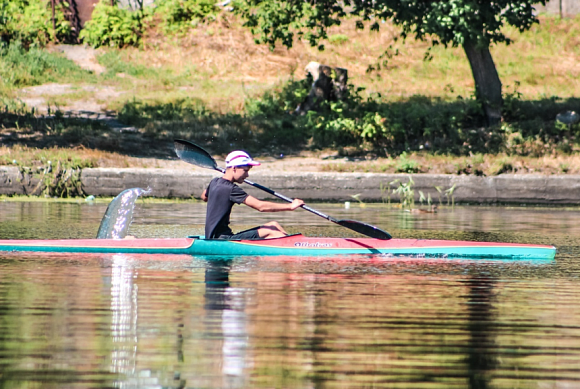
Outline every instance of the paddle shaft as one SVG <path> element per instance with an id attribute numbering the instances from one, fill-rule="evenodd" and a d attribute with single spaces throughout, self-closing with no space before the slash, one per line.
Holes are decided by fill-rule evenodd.
<path id="1" fill-rule="evenodd" d="M 255 183 L 247 179 L 244 180 L 245 183 L 264 191 L 287 202 L 291 203 L 295 200 L 271 189 L 262 185 Z M 326 219 L 330 221 L 338 224 L 338 220 L 332 217 L 314 209 L 304 204 L 300 207 L 310 212 Z M 221 173 L 225 173 L 225 169 L 216 166 L 215 169 Z"/>

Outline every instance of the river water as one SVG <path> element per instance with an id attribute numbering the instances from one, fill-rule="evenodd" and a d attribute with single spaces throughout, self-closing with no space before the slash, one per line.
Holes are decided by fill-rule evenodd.
<path id="1" fill-rule="evenodd" d="M 0 253 L 0 388 L 292 388 L 373 387 L 404 388 L 580 388 L 580 210 L 576 208 L 490 207 L 442 207 L 437 214 L 412 214 L 382 205 L 353 206 L 348 211 L 339 205 L 318 204 L 313 207 L 336 217 L 364 221 L 381 227 L 397 237 L 460 239 L 552 244 L 559 248 L 555 261 L 536 262 L 429 260 L 365 256 L 318 258 L 275 257 L 195 258 L 191 256 Z M 0 239 L 94 238 L 107 204 L 0 201 Z M 202 234 L 205 206 L 198 203 L 138 203 L 129 233 L 138 237 L 177 237 Z M 239 229 L 268 221 L 274 216 L 290 231 L 319 236 L 356 236 L 351 232 L 301 210 L 292 213 L 262 214 L 236 206 L 233 221 Z"/>

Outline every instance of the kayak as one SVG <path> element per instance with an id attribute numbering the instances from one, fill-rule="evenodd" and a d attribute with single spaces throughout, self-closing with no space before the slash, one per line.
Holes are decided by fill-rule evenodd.
<path id="1" fill-rule="evenodd" d="M 238 256 L 242 255 L 257 256 L 283 255 L 298 256 L 351 255 L 354 254 L 378 254 L 390 256 L 438 258 L 493 259 L 541 260 L 553 260 L 557 249 L 553 246 L 545 245 L 484 242 L 437 240 L 407 239 L 398 239 L 382 240 L 370 238 L 340 238 L 306 237 L 300 234 L 280 238 L 263 240 L 233 240 L 205 239 L 201 237 L 150 239 L 77 239 L 55 240 L 0 240 L 0 251 L 17 252 L 98 253 L 172 254 L 182 254 L 198 256 Z"/>

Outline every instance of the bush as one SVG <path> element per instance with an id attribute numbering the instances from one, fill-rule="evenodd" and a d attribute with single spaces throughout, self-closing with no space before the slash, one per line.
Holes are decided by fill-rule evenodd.
<path id="1" fill-rule="evenodd" d="M 60 41 L 65 40 L 70 36 L 72 30 L 70 24 L 64 16 L 63 7 L 67 4 L 59 3 L 55 10 L 56 26 L 56 31 L 53 31 L 51 3 L 47 0 L 0 0 L 0 42 L 8 44 L 13 41 L 20 41 L 24 47 L 44 47 L 48 42 L 56 40 Z"/>
<path id="2" fill-rule="evenodd" d="M 161 20 L 160 27 L 165 34 L 185 33 L 189 29 L 194 27 L 203 22 L 216 19 L 219 9 L 215 6 L 215 1 L 209 0 L 157 0 L 155 14 L 159 16 Z"/>
<path id="3" fill-rule="evenodd" d="M 572 110 L 580 105 L 579 99 L 570 99 L 566 101 L 556 98 L 533 101 L 522 100 L 522 95 L 516 89 L 505 94 L 504 121 L 501 126 L 489 128 L 485 126 L 485 117 L 480 103 L 474 98 L 459 98 L 451 102 L 423 96 L 413 96 L 404 101 L 384 101 L 379 93 L 364 99 L 361 93 L 363 89 L 349 85 L 348 99 L 341 101 L 327 102 L 320 105 L 318 111 L 311 111 L 303 116 L 291 116 L 297 106 L 309 92 L 311 80 L 292 81 L 259 98 L 246 101 L 246 116 L 255 120 L 259 118 L 269 119 L 264 123 L 285 122 L 284 128 L 299 131 L 309 139 L 309 144 L 316 148 L 329 148 L 358 147 L 359 154 L 369 152 L 379 155 L 396 155 L 409 151 L 427 150 L 433 153 L 463 155 L 478 153 L 498 153 L 537 156 L 554 151 L 569 153 L 580 140 L 580 124 L 570 127 L 554 122 L 556 114 L 566 110 Z M 413 161 L 406 161 L 397 169 L 410 172 L 420 169 Z M 271 129 L 275 133 L 286 131 L 279 127 Z"/>
<path id="4" fill-rule="evenodd" d="M 139 46 L 142 33 L 142 20 L 144 15 L 142 11 L 133 11 L 110 5 L 108 2 L 101 1 L 96 5 L 92 14 L 92 19 L 86 23 L 84 28 L 80 34 L 80 38 L 87 44 L 94 47 L 107 46 L 122 48 L 128 46 Z"/>
<path id="5" fill-rule="evenodd" d="M 143 33 L 146 29 L 159 27 L 164 34 L 186 33 L 188 29 L 196 27 L 199 23 L 210 20 L 215 20 L 219 11 L 212 0 L 158 0 L 154 6 L 143 8 L 135 11 L 114 6 L 107 2 L 101 1 L 95 7 L 90 21 L 86 23 L 84 28 L 81 32 L 80 37 L 86 43 L 94 47 L 107 46 L 122 48 L 128 46 L 139 46 Z"/>

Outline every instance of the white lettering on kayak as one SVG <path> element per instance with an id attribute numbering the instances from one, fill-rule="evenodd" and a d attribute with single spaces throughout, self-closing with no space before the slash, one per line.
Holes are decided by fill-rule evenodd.
<path id="1" fill-rule="evenodd" d="M 296 247 L 304 247 L 323 248 L 329 248 L 333 246 L 333 244 L 332 243 L 312 242 L 314 243 L 304 242 L 297 242 L 293 245 Z"/>

